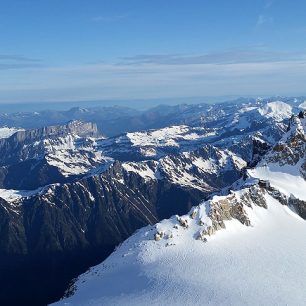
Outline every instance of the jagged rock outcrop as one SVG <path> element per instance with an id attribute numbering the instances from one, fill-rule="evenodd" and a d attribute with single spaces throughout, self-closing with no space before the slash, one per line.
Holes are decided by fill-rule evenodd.
<path id="1" fill-rule="evenodd" d="M 211 221 L 211 225 L 208 226 L 205 234 L 210 235 L 214 234 L 218 230 L 226 228 L 224 222 L 232 219 L 236 219 L 246 226 L 250 226 L 251 223 L 247 214 L 244 207 L 252 207 L 252 205 L 258 205 L 256 206 L 267 208 L 266 202 L 264 197 L 264 193 L 263 189 L 257 186 L 252 186 L 240 193 L 233 192 L 227 196 L 223 197 L 215 197 L 211 200 L 209 200 L 206 204 L 207 215 Z M 206 224 L 203 221 L 199 223 Z"/>
<path id="2" fill-rule="evenodd" d="M 173 228 L 175 232 L 181 227 L 187 230 L 195 231 L 194 238 L 207 243 L 209 236 L 213 235 L 218 231 L 226 228 L 225 222 L 235 219 L 245 226 L 252 226 L 250 212 L 256 207 L 260 207 L 264 209 L 269 209 L 269 196 L 273 198 L 283 205 L 287 206 L 299 215 L 306 220 L 306 202 L 297 198 L 293 195 L 288 197 L 277 189 L 270 186 L 269 182 L 265 182 L 261 181 L 250 186 L 243 186 L 239 189 L 225 196 L 214 196 L 212 199 L 208 200 L 193 208 L 188 215 L 178 216 L 173 220 L 174 224 Z M 157 224 L 157 231 L 154 237 L 157 242 L 163 239 L 168 239 L 169 235 L 161 235 L 159 234 L 169 232 L 168 225 Z"/>
<path id="3" fill-rule="evenodd" d="M 298 116 L 292 116 L 289 123 L 287 133 L 282 137 L 281 141 L 276 144 L 271 152 L 265 157 L 266 163 L 276 163 L 281 166 L 288 165 L 295 166 L 300 160 L 305 158 L 306 142 L 306 122 L 304 118 L 301 114 L 305 113 L 305 111 L 300 113 Z M 304 171 L 305 165 L 305 160 L 302 165 L 302 171 Z"/>

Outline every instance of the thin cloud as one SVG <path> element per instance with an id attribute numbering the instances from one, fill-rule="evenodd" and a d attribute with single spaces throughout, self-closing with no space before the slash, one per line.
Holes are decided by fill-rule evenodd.
<path id="1" fill-rule="evenodd" d="M 273 17 L 269 16 L 267 16 L 262 14 L 258 16 L 256 24 L 256 27 L 260 27 L 266 24 L 272 24 L 274 21 Z"/>
<path id="2" fill-rule="evenodd" d="M 256 24 L 256 28 L 260 27 L 266 24 L 270 24 L 274 23 L 274 18 L 271 16 L 269 16 L 267 15 L 269 10 L 272 6 L 274 4 L 274 0 L 267 0 L 263 8 L 263 13 L 259 15 L 258 16 Z"/>
<path id="3" fill-rule="evenodd" d="M 247 63 L 275 62 L 293 60 L 301 60 L 305 59 L 306 53 L 290 52 L 282 52 L 259 50 L 241 50 L 229 50 L 222 52 L 215 52 L 199 55 L 190 55 L 168 54 L 147 55 L 145 54 L 128 57 L 123 57 L 118 65 L 152 64 L 169 65 L 181 65 L 204 64 L 224 64 Z"/>
<path id="4" fill-rule="evenodd" d="M 36 68 L 42 66 L 38 64 L 15 63 L 6 63 L 2 64 L 0 61 L 0 71 L 3 70 L 20 69 Z"/>
<path id="5" fill-rule="evenodd" d="M 306 74 L 306 60 L 295 61 L 294 60 L 255 63 L 189 64 L 182 65 L 176 64 L 171 65 L 152 63 L 127 65 L 104 64 L 42 68 L 20 70 L 15 74 L 13 70 L 9 73 L 0 75 L 0 102 L 44 101 L 82 100 L 105 99 L 139 99 L 196 96 L 237 95 L 257 95 L 268 94 L 290 95 L 305 92 Z"/>
<path id="6" fill-rule="evenodd" d="M 274 0 L 271 0 L 266 2 L 264 8 L 266 9 L 270 9 L 268 8 L 272 7 L 273 3 L 274 5 Z"/>
<path id="7" fill-rule="evenodd" d="M 0 54 L 0 70 L 4 70 L 19 69 L 33 68 L 41 66 L 40 61 L 41 60 L 18 55 Z"/>
<path id="8" fill-rule="evenodd" d="M 40 60 L 39 59 L 35 59 L 23 56 L 17 55 L 0 54 L 0 61 L 8 61 L 25 62 L 40 62 Z"/>

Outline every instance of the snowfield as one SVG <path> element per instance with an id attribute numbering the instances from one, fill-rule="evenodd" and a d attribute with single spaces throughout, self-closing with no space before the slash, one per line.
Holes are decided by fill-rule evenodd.
<path id="1" fill-rule="evenodd" d="M 299 108 L 303 110 L 306 110 L 306 101 L 305 101 L 299 105 Z"/>
<path id="2" fill-rule="evenodd" d="M 205 138 L 209 136 L 214 136 L 214 133 L 210 134 L 206 133 L 205 129 L 197 128 L 191 128 L 188 126 L 182 125 L 180 126 L 174 126 L 163 128 L 158 130 L 154 130 L 146 132 L 142 132 L 128 133 L 126 135 L 130 140 L 133 146 L 175 146 L 179 146 L 178 141 L 187 140 L 185 141 L 191 140 L 195 140 L 201 138 Z"/>
<path id="3" fill-rule="evenodd" d="M 3 138 L 7 138 L 11 136 L 16 132 L 24 129 L 11 128 L 5 127 L 1 127 L 0 130 L 0 139 Z"/>
<path id="4" fill-rule="evenodd" d="M 284 194 L 289 197 L 291 194 L 298 198 L 298 199 L 306 201 L 306 182 L 301 176 L 297 174 L 297 168 L 293 166 L 288 166 L 280 167 L 271 165 L 264 167 L 258 167 L 254 169 L 248 171 L 250 175 L 261 180 L 265 180 L 270 182 L 271 186 L 275 187 Z"/>
<path id="5" fill-rule="evenodd" d="M 189 228 L 172 228 L 177 221 L 175 217 L 161 222 L 155 227 L 146 227 L 127 240 L 105 261 L 80 277 L 76 284 L 77 291 L 70 298 L 59 301 L 56 305 L 305 305 L 306 297 L 305 285 L 306 265 L 306 242 L 305 238 L 306 222 L 287 207 L 282 205 L 272 197 L 266 194 L 267 209 L 256 206 L 246 209 L 252 225 L 248 227 L 234 219 L 225 222 L 226 228 L 209 237 L 206 243 L 195 239 L 199 225 L 189 220 Z M 173 239 L 156 241 L 152 238 L 157 226 L 167 234 L 172 233 Z M 205 205 L 201 204 L 199 212 L 205 220 Z"/>
<path id="6" fill-rule="evenodd" d="M 30 197 L 40 192 L 45 188 L 42 187 L 35 190 L 22 190 L 4 189 L 0 189 L 0 198 L 4 199 L 5 200 L 9 203 L 12 203 L 22 198 Z"/>
<path id="7" fill-rule="evenodd" d="M 276 121 L 282 121 L 282 120 L 290 118 L 293 112 L 292 113 L 292 108 L 293 107 L 288 104 L 281 101 L 277 101 L 268 103 L 263 107 L 258 109 L 258 112 L 263 116 L 274 119 Z"/>

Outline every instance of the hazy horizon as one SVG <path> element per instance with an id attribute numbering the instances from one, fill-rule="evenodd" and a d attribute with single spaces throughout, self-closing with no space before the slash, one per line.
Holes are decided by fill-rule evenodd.
<path id="1" fill-rule="evenodd" d="M 62 111 L 69 110 L 76 107 L 84 108 L 107 107 L 124 107 L 142 111 L 162 105 L 167 105 L 171 106 L 183 104 L 214 104 L 235 102 L 236 100 L 264 98 L 265 99 L 299 97 L 306 97 L 306 95 L 288 96 L 280 96 L 276 95 L 270 96 L 249 95 L 241 96 L 237 95 L 237 96 L 207 97 L 191 97 L 156 99 L 145 99 L 123 100 L 115 100 L 72 101 L 48 102 L 46 101 L 42 103 L 38 102 L 27 102 L 5 103 L 0 103 L 0 112 L 14 113 L 15 112 L 30 112 L 48 110 L 53 110 Z"/>
<path id="2" fill-rule="evenodd" d="M 185 97 L 247 96 L 254 92 L 259 96 L 286 95 L 290 96 L 306 94 L 304 87 L 306 80 L 306 50 L 304 17 L 306 9 L 305 1 L 298 0 L 293 3 L 287 1 L 257 0 L 250 3 L 240 0 L 225 6 L 222 2 L 202 1 L 162 1 L 146 2 L 138 0 L 125 1 L 91 1 L 87 3 L 78 0 L 58 1 L 6 1 L 2 1 L 0 15 L 3 30 L 0 34 L 2 45 L 0 56 L 0 103 L 45 102 L 109 100 L 134 100 L 171 99 Z"/>

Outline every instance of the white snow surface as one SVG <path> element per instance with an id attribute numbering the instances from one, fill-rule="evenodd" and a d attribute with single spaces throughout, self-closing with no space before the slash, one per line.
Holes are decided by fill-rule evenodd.
<path id="1" fill-rule="evenodd" d="M 275 120 L 276 121 L 282 121 L 282 120 L 290 118 L 293 112 L 292 111 L 292 107 L 288 104 L 284 102 L 280 101 L 273 101 L 275 102 L 271 102 L 267 103 L 264 107 L 258 109 L 258 111 L 262 116 L 266 116 L 267 118 L 271 118 Z"/>
<path id="2" fill-rule="evenodd" d="M 33 190 L 23 190 L 5 189 L 0 189 L 0 198 L 2 198 L 8 202 L 11 203 L 22 198 L 29 197 L 34 195 L 42 191 L 43 189 L 43 187 Z"/>
<path id="3" fill-rule="evenodd" d="M 306 181 L 302 177 L 298 171 L 298 167 L 294 166 L 287 165 L 283 166 L 280 166 L 276 164 L 271 164 L 267 166 L 261 166 L 254 169 L 248 170 L 248 172 L 252 177 L 268 181 L 270 182 L 271 186 L 276 187 L 280 191 L 287 196 L 293 195 L 298 199 L 306 201 Z"/>
<path id="4" fill-rule="evenodd" d="M 226 229 L 217 231 L 215 235 L 208 237 L 207 243 L 194 239 L 200 227 L 196 221 L 187 216 L 189 228 L 172 228 L 177 222 L 175 217 L 161 222 L 155 226 L 143 228 L 127 240 L 105 261 L 78 278 L 75 295 L 60 301 L 56 305 L 153 305 L 305 305 L 306 297 L 305 283 L 306 267 L 306 242 L 305 238 L 306 222 L 266 193 L 267 209 L 256 206 L 246 209 L 253 226 L 246 227 L 236 220 L 226 221 Z M 157 229 L 169 236 L 172 232 L 173 238 L 154 241 L 153 236 Z M 200 216 L 204 222 L 209 222 L 206 212 L 206 207 L 204 202 L 198 207 Z"/>
<path id="5" fill-rule="evenodd" d="M 13 128 L 4 127 L 0 127 L 0 139 L 3 138 L 7 138 L 11 136 L 18 131 L 22 130 L 21 129 Z"/>
<path id="6" fill-rule="evenodd" d="M 48 138 L 43 140 L 43 146 L 46 154 L 45 157 L 49 164 L 58 168 L 61 173 L 66 177 L 73 175 L 79 175 L 93 172 L 96 169 L 107 169 L 111 163 L 112 159 L 102 154 L 102 152 L 97 149 L 97 145 L 95 139 L 90 137 L 83 139 L 77 135 L 69 134 L 68 135 L 54 139 Z M 36 144 L 39 145 L 40 141 Z"/>
<path id="7" fill-rule="evenodd" d="M 299 105 L 299 108 L 303 110 L 306 110 L 306 101 L 305 101 Z"/>
<path id="8" fill-rule="evenodd" d="M 188 126 L 184 125 L 180 125 L 178 126 L 172 126 L 156 130 L 141 132 L 127 133 L 126 136 L 132 143 L 133 146 L 142 146 L 140 147 L 151 146 L 162 147 L 166 146 L 179 147 L 179 141 L 187 141 L 199 139 L 203 138 L 207 138 L 209 136 L 214 136 L 214 132 L 207 133 L 205 129 L 200 127 L 196 128 L 192 128 Z"/>
<path id="9" fill-rule="evenodd" d="M 145 179 L 145 181 L 159 179 L 160 177 L 159 173 L 157 169 L 151 169 L 147 163 L 145 162 L 137 162 L 139 163 L 131 162 L 126 162 L 128 163 L 123 163 L 122 166 L 126 171 L 136 173 Z M 159 162 L 153 161 L 152 162 L 157 168 L 158 163 Z"/>

